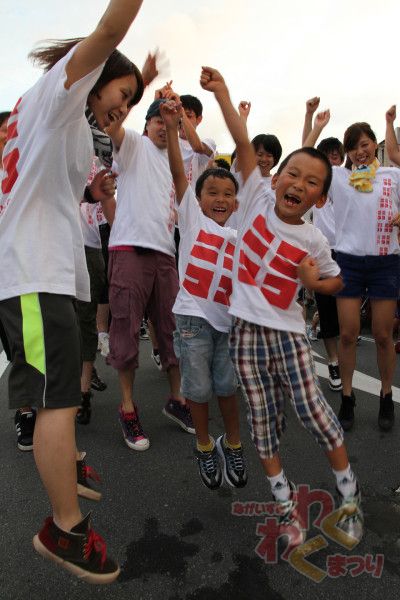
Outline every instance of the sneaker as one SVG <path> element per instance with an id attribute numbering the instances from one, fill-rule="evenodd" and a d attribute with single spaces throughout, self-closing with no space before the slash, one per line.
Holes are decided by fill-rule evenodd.
<path id="1" fill-rule="evenodd" d="M 94 487 L 92 482 L 100 483 L 100 478 L 96 471 L 91 467 L 86 465 L 85 459 L 86 453 L 84 453 L 81 459 L 76 461 L 77 471 L 77 481 L 78 495 L 87 499 L 98 501 L 101 499 L 102 494 Z"/>
<path id="2" fill-rule="evenodd" d="M 200 477 L 205 486 L 211 489 L 216 489 L 220 487 L 222 483 L 222 472 L 218 456 L 218 452 L 214 443 L 214 448 L 210 451 L 202 452 L 195 448 L 195 455 L 197 460 Z"/>
<path id="3" fill-rule="evenodd" d="M 191 434 L 195 434 L 195 430 L 192 419 L 189 407 L 183 404 L 177 400 L 170 398 L 164 408 L 162 412 L 166 416 L 180 425 L 182 429 Z"/>
<path id="4" fill-rule="evenodd" d="M 223 465 L 223 471 L 225 480 L 230 486 L 240 488 L 245 486 L 248 478 L 245 461 L 242 448 L 236 449 L 231 449 L 225 443 L 225 435 L 221 435 L 217 440 L 216 444 L 217 450 Z"/>
<path id="5" fill-rule="evenodd" d="M 93 396 L 91 392 L 82 392 L 82 399 L 81 406 L 78 410 L 76 417 L 77 424 L 86 425 L 90 423 L 91 415 L 91 400 Z"/>
<path id="6" fill-rule="evenodd" d="M 119 420 L 125 441 L 129 448 L 139 451 L 143 451 L 148 449 L 150 445 L 149 439 L 144 432 L 138 416 L 138 412 L 135 404 L 135 412 L 128 413 L 124 413 L 121 405 L 119 408 Z"/>
<path id="7" fill-rule="evenodd" d="M 20 408 L 16 411 L 14 420 L 17 437 L 17 447 L 22 451 L 29 451 L 33 450 L 33 437 L 36 418 L 36 410 L 32 408 L 29 410 L 23 412 Z"/>
<path id="8" fill-rule="evenodd" d="M 149 335 L 146 327 L 146 323 L 143 319 L 140 329 L 139 334 L 139 338 L 142 340 L 150 340 Z"/>
<path id="9" fill-rule="evenodd" d="M 79 524 L 72 528 L 70 532 L 66 532 L 58 528 L 55 524 L 52 517 L 47 518 L 42 529 L 33 539 L 34 549 L 45 558 L 52 560 L 87 583 L 98 584 L 105 584 L 110 583 L 118 577 L 120 570 L 117 564 L 107 556 L 106 545 L 102 537 L 94 532 L 90 525 L 90 512 Z"/>
<path id="10" fill-rule="evenodd" d="M 336 526 L 348 535 L 352 537 L 359 542 L 360 542 L 363 536 L 363 513 L 361 507 L 361 493 L 358 484 L 355 495 L 350 497 L 344 498 L 337 488 L 336 489 L 339 498 L 340 506 L 339 508 L 342 510 L 342 514 L 336 524 Z"/>
<path id="11" fill-rule="evenodd" d="M 349 431 L 353 427 L 354 421 L 354 406 L 356 405 L 354 392 L 352 391 L 350 396 L 346 396 L 342 394 L 342 398 L 341 405 L 338 415 L 338 419 L 341 424 L 344 431 Z"/>
<path id="12" fill-rule="evenodd" d="M 339 366 L 338 364 L 328 364 L 329 378 L 328 377 L 329 388 L 333 391 L 341 391 L 342 389 L 342 382 L 341 382 Z"/>
<path id="13" fill-rule="evenodd" d="M 286 556 L 296 547 L 301 545 L 305 542 L 307 533 L 305 524 L 299 512 L 298 513 L 296 494 L 297 491 L 295 485 L 291 482 L 289 482 L 291 490 L 289 499 L 284 501 L 278 500 L 273 496 L 276 507 L 276 512 L 278 516 L 278 525 L 282 535 L 287 532 L 287 536 L 288 540 L 285 549 L 282 546 L 282 542 L 279 543 L 280 551 L 281 556 L 284 550 Z"/>
<path id="14" fill-rule="evenodd" d="M 107 385 L 99 376 L 95 367 L 93 366 L 92 372 L 91 383 L 91 388 L 97 391 L 103 391 L 107 389 Z"/>
<path id="15" fill-rule="evenodd" d="M 310 341 L 317 341 L 318 339 L 317 335 L 317 331 L 312 328 L 311 325 L 308 325 L 306 329 L 307 336 Z"/>
<path id="16" fill-rule="evenodd" d="M 109 354 L 110 350 L 109 345 L 109 334 L 105 332 L 101 332 L 98 336 L 98 349 L 99 349 L 102 356 L 106 358 Z"/>
<path id="17" fill-rule="evenodd" d="M 157 350 L 155 353 L 154 348 L 151 353 L 151 357 L 153 360 L 158 370 L 162 371 L 162 366 L 160 356 Z"/>
<path id="18" fill-rule="evenodd" d="M 382 391 L 380 393 L 380 405 L 378 418 L 378 422 L 379 428 L 383 431 L 389 431 L 393 426 L 395 418 L 394 409 L 394 405 L 392 397 L 392 392 L 388 393 L 383 398 Z"/>

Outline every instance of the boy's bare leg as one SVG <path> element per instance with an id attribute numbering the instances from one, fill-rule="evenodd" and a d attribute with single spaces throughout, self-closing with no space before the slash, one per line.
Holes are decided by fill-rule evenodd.
<path id="1" fill-rule="evenodd" d="M 208 428 L 208 423 L 209 407 L 208 402 L 202 403 L 198 403 L 187 399 L 186 402 L 190 409 L 191 414 L 196 436 L 197 443 L 201 446 L 208 446 L 210 443 Z"/>
<path id="2" fill-rule="evenodd" d="M 333 470 L 338 471 L 343 471 L 349 466 L 349 462 L 346 448 L 344 444 L 330 451 L 327 451 L 326 454 L 330 464 Z"/>
<path id="3" fill-rule="evenodd" d="M 52 506 L 54 522 L 61 529 L 68 531 L 83 519 L 79 506 L 77 494 L 77 472 L 76 465 L 77 453 L 75 441 L 75 418 L 77 407 L 50 409 L 38 409 L 34 433 L 34 456 L 39 473 L 48 495 Z"/>
<path id="4" fill-rule="evenodd" d="M 334 363 L 338 362 L 338 344 L 337 339 L 336 337 L 333 337 L 329 338 L 324 338 L 323 340 L 327 355 L 329 364 L 330 363 Z"/>
<path id="5" fill-rule="evenodd" d="M 132 369 L 128 369 L 124 370 L 118 370 L 118 374 L 119 380 L 122 396 L 122 406 L 123 412 L 128 413 L 135 412 L 133 401 L 133 386 L 135 378 L 135 371 Z"/>
<path id="6" fill-rule="evenodd" d="M 98 304 L 97 311 L 97 328 L 98 332 L 102 332 L 106 333 L 109 329 L 109 304 Z"/>
<path id="7" fill-rule="evenodd" d="M 279 454 L 280 453 L 276 453 L 272 458 L 260 458 L 263 467 L 265 472 L 268 477 L 274 477 L 280 474 L 282 470 L 282 467 Z"/>
<path id="8" fill-rule="evenodd" d="M 170 389 L 170 393 L 172 398 L 179 401 L 183 405 L 187 403 L 184 397 L 182 397 L 180 389 L 181 383 L 180 372 L 178 366 L 170 366 L 167 372 L 169 383 Z"/>
<path id="9" fill-rule="evenodd" d="M 90 391 L 91 385 L 91 381 L 93 369 L 93 362 L 91 361 L 83 361 L 82 367 L 81 382 L 81 392 L 86 393 Z"/>
<path id="10" fill-rule="evenodd" d="M 239 410 L 238 400 L 235 394 L 227 397 L 218 396 L 218 401 L 225 428 L 227 442 L 232 445 L 236 445 L 240 444 Z"/>

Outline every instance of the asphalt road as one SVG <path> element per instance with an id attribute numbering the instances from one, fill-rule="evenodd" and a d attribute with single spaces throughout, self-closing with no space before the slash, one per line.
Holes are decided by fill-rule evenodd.
<path id="1" fill-rule="evenodd" d="M 327 545 L 307 559 L 325 573 L 334 555 L 344 555 L 348 570 L 366 559 L 366 555 L 383 555 L 384 565 L 380 578 L 366 572 L 354 577 L 348 572 L 335 578 L 328 575 L 319 583 L 302 574 L 286 561 L 268 565 L 254 550 L 263 537 L 256 534 L 257 526 L 264 523 L 264 516 L 236 516 L 232 514 L 232 503 L 267 502 L 271 500 L 269 489 L 248 434 L 244 405 L 242 401 L 242 430 L 249 471 L 249 484 L 241 491 L 224 486 L 213 493 L 201 484 L 193 457 L 193 437 L 179 429 L 161 413 L 167 394 L 167 381 L 150 360 L 150 342 L 141 342 L 141 365 L 137 377 L 137 396 L 143 424 L 151 440 L 151 449 L 142 453 L 131 450 L 124 443 L 117 420 L 118 388 L 116 374 L 98 357 L 98 371 L 108 384 L 108 390 L 96 394 L 91 425 L 78 428 L 78 446 L 88 452 L 88 462 L 101 474 L 103 481 L 103 500 L 99 503 L 82 500 L 83 512 L 93 510 L 94 527 L 107 539 L 109 552 L 122 564 L 122 575 L 112 586 L 88 586 L 42 558 L 33 551 L 31 540 L 49 511 L 48 502 L 36 472 L 32 454 L 17 451 L 12 412 L 7 409 L 7 371 L 0 380 L 0 401 L 4 409 L 0 427 L 0 440 L 2 456 L 0 510 L 0 600 L 89 600 L 94 599 L 177 600 L 278 600 L 355 598 L 394 599 L 400 596 L 400 499 L 391 490 L 400 484 L 399 451 L 400 414 L 397 404 L 398 422 L 392 432 L 383 435 L 377 428 L 378 398 L 367 391 L 357 391 L 357 421 L 354 431 L 345 435 L 350 458 L 362 486 L 366 528 L 364 540 L 353 550 L 345 549 L 313 526 L 308 535 L 309 539 L 321 534 Z M 324 454 L 289 412 L 289 426 L 282 442 L 282 458 L 289 477 L 297 483 L 334 492 L 334 481 Z M 377 378 L 374 343 L 364 340 L 359 348 L 357 369 L 362 373 Z M 210 430 L 216 437 L 222 430 L 221 420 L 214 405 L 211 411 Z M 334 410 L 338 409 L 339 395 L 329 391 L 325 380 L 321 381 Z M 312 349 L 324 356 L 321 342 L 315 342 Z M 397 364 L 395 386 L 400 384 L 400 370 Z"/>

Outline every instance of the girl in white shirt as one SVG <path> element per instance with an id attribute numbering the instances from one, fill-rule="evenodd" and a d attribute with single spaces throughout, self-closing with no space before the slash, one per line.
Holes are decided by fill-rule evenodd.
<path id="1" fill-rule="evenodd" d="M 10 117 L 6 144 L 3 155 L 4 173 L 1 183 L 0 210 L 0 233 L 2 244 L 0 314 L 10 344 L 13 364 L 10 374 L 10 405 L 15 408 L 29 403 L 38 407 L 34 439 L 35 460 L 53 509 L 53 517 L 48 518 L 39 534 L 34 537 L 34 546 L 37 551 L 87 581 L 94 583 L 109 583 L 119 575 L 119 566 L 107 556 L 105 542 L 91 529 L 89 515 L 83 520 L 77 497 L 77 465 L 81 467 L 81 475 L 86 473 L 81 455 L 76 456 L 75 433 L 76 408 L 80 405 L 80 352 L 74 298 L 89 302 L 90 294 L 79 213 L 79 208 L 94 151 L 104 163 L 111 151 L 109 139 L 102 132 L 105 127 L 128 112 L 129 107 L 140 100 L 143 90 L 142 76 L 135 66 L 115 49 L 124 37 L 140 8 L 142 0 L 111 0 L 99 24 L 87 38 L 56 42 L 31 54 L 46 72 L 32 88 L 21 97 Z M 89 487 L 85 477 L 82 483 Z"/>

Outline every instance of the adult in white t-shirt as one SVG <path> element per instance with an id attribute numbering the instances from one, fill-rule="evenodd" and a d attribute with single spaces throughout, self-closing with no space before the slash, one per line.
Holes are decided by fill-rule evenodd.
<path id="1" fill-rule="evenodd" d="M 12 363 L 9 379 L 10 406 L 16 408 L 29 404 L 38 407 L 34 443 L 35 460 L 53 509 L 53 517 L 46 520 L 44 527 L 34 539 L 35 550 L 87 580 L 96 583 L 107 583 L 118 577 L 119 567 L 104 554 L 104 545 L 91 529 L 88 516 L 83 521 L 77 498 L 77 463 L 80 471 L 81 492 L 88 494 L 88 489 L 83 460 L 76 454 L 75 435 L 75 414 L 80 402 L 80 343 L 73 298 L 89 300 L 90 295 L 79 213 L 79 208 L 94 151 L 98 151 L 103 129 L 115 116 L 127 113 L 129 105 L 140 99 L 143 88 L 140 71 L 115 49 L 124 36 L 140 8 L 141 1 L 112 0 L 98 27 L 84 40 L 60 41 L 49 47 L 36 50 L 32 55 L 47 72 L 18 101 L 9 119 L 6 145 L 4 149 L 0 204 L 0 235 L 2 242 L 0 317 L 11 345 Z M 83 557 L 82 546 L 88 547 Z"/>
<path id="2" fill-rule="evenodd" d="M 187 431 L 193 432 L 190 413 L 180 393 L 180 380 L 178 363 L 173 348 L 173 333 L 175 325 L 172 309 L 178 289 L 178 280 L 175 259 L 174 231 L 175 227 L 175 193 L 167 158 L 165 125 L 160 115 L 159 106 L 165 99 L 157 99 L 150 105 L 146 117 L 145 135 L 123 128 L 121 123 L 117 123 L 109 129 L 116 151 L 115 157 L 119 167 L 118 186 L 118 200 L 109 243 L 109 295 L 112 318 L 110 330 L 110 353 L 107 361 L 118 371 L 122 394 L 122 402 L 119 409 L 119 418 L 126 443 L 131 449 L 144 450 L 149 447 L 149 441 L 141 426 L 136 405 L 133 399 L 133 384 L 138 363 L 139 343 L 139 332 L 143 316 L 146 311 L 155 329 L 161 363 L 168 376 L 170 387 L 170 396 L 163 412 Z"/>

